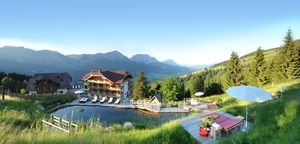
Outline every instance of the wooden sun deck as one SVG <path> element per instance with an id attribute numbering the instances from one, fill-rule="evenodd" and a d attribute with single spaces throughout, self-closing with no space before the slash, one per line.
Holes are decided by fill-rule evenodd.
<path id="1" fill-rule="evenodd" d="M 217 143 L 218 140 L 222 139 L 222 137 L 219 137 L 215 139 L 211 137 L 203 137 L 199 135 L 199 131 L 201 122 L 201 118 L 200 117 L 208 115 L 214 113 L 218 113 L 222 115 L 232 119 L 236 119 L 236 117 L 232 115 L 219 110 L 217 110 L 215 111 L 209 112 L 201 115 L 199 116 L 194 117 L 181 121 L 180 123 L 188 133 L 194 137 L 197 140 L 201 143 L 203 143 L 212 144 Z M 249 129 L 250 128 L 246 129 L 249 130 Z M 230 135 L 234 133 L 229 134 Z M 238 132 L 240 132 L 239 130 Z M 236 134 L 236 131 L 235 132 Z"/>

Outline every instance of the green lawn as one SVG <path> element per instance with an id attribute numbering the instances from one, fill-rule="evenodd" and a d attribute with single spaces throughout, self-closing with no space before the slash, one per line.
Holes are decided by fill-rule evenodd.
<path id="1" fill-rule="evenodd" d="M 135 128 L 128 130 L 119 125 L 115 125 L 112 129 L 108 130 L 99 124 L 91 123 L 85 126 L 81 126 L 77 132 L 73 134 L 59 133 L 54 132 L 50 133 L 42 129 L 41 126 L 40 120 L 44 118 L 48 118 L 49 115 L 42 111 L 37 112 L 36 109 L 38 104 L 49 104 L 49 100 L 45 101 L 34 101 L 14 99 L 10 99 L 0 105 L 0 143 L 152 143 L 198 143 L 177 123 L 181 120 L 175 120 L 167 123 L 159 127 L 151 128 Z M 294 143 L 300 140 L 300 81 L 296 81 L 289 83 L 285 83 L 286 88 L 285 97 L 284 99 L 279 99 L 263 103 L 249 103 L 249 119 L 253 126 L 249 132 L 238 134 L 220 141 L 220 143 Z M 220 104 L 222 110 L 235 115 L 241 115 L 245 116 L 245 107 L 246 103 L 229 97 L 224 94 L 224 95 L 213 96 L 201 99 L 201 101 L 212 102 Z M 276 92 L 280 87 L 279 83 L 272 88 L 266 85 L 266 89 L 272 92 Z M 61 100 L 50 100 L 55 103 Z"/>
<path id="2" fill-rule="evenodd" d="M 49 115 L 44 111 L 37 111 L 37 105 L 44 105 L 44 106 L 67 102 L 70 101 L 65 99 L 47 99 L 40 101 L 22 100 L 14 98 L 15 99 L 8 99 L 0 105 L 0 143 L 71 143 L 187 143 L 185 142 L 193 143 L 197 143 L 178 123 L 179 120 L 175 120 L 167 123 L 159 127 L 152 128 L 138 127 L 129 130 L 125 129 L 120 125 L 115 125 L 112 129 L 108 130 L 100 124 L 91 122 L 85 125 L 81 125 L 77 133 L 70 134 L 59 132 L 53 132 L 49 133 L 46 129 L 42 129 L 41 120 L 49 118 Z"/>
<path id="3" fill-rule="evenodd" d="M 249 113 L 248 117 L 250 121 L 253 125 L 252 129 L 248 132 L 239 134 L 221 141 L 219 143 L 227 143 L 229 144 L 236 143 L 294 143 L 300 140 L 300 84 L 299 79 L 298 81 L 284 84 L 286 86 L 286 90 L 284 99 L 280 99 L 274 100 L 268 102 L 260 103 L 249 103 L 249 107 L 248 111 Z M 221 110 L 225 111 L 232 114 L 245 116 L 245 105 L 248 103 L 234 99 L 224 94 L 219 96 L 214 96 L 202 99 L 202 101 L 219 103 L 221 106 Z M 268 91 L 276 93 L 279 89 L 281 85 L 279 84 L 272 87 L 267 85 L 266 88 Z"/>

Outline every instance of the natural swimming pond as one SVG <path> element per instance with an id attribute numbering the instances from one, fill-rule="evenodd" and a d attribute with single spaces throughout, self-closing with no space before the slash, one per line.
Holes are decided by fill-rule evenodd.
<path id="1" fill-rule="evenodd" d="M 100 121 L 102 124 L 107 125 L 118 124 L 122 124 L 125 122 L 131 122 L 135 124 L 157 126 L 171 120 L 188 116 L 188 114 L 184 113 L 161 113 L 155 114 L 147 113 L 134 109 L 124 109 L 108 107 L 94 106 L 68 106 L 70 107 L 65 107 L 58 110 L 52 113 L 52 115 L 65 119 L 75 121 L 80 121 L 87 122 L 94 119 Z"/>

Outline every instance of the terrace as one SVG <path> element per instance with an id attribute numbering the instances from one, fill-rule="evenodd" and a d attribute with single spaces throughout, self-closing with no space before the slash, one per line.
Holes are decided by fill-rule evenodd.
<path id="1" fill-rule="evenodd" d="M 190 118 L 182 121 L 180 123 L 188 133 L 194 137 L 197 140 L 202 143 L 216 143 L 220 140 L 227 137 L 243 132 L 250 130 L 248 129 L 252 126 L 248 121 L 248 126 L 245 130 L 243 126 L 242 127 L 244 121 L 238 116 L 234 116 L 228 113 L 218 110 L 216 110 L 199 116 Z M 201 136 L 200 133 L 200 129 L 202 121 L 202 119 L 211 116 L 219 116 L 213 121 L 218 124 L 222 127 L 220 131 L 216 131 L 216 133 L 214 136 L 210 135 L 206 136 Z"/>

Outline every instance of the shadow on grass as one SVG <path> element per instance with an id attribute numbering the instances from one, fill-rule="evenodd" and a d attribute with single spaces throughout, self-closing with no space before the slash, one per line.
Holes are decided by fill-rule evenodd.
<path id="1" fill-rule="evenodd" d="M 193 138 L 190 134 L 185 131 L 185 130 L 181 125 L 177 124 L 176 125 L 171 127 L 165 128 L 163 128 L 149 136 L 143 139 L 139 142 L 137 143 L 168 143 L 172 144 L 177 143 L 190 143 L 188 144 L 198 143 L 198 141 Z M 132 141 L 129 141 L 125 143 L 132 143 Z"/>

